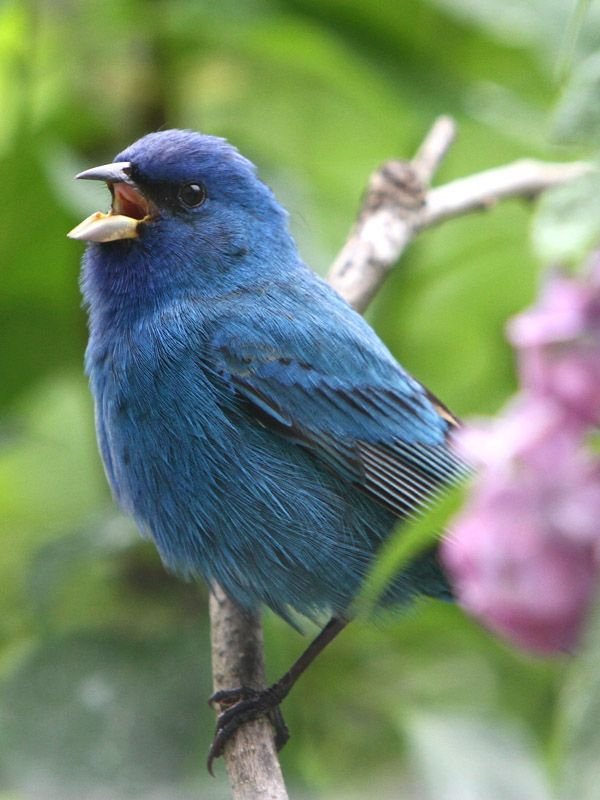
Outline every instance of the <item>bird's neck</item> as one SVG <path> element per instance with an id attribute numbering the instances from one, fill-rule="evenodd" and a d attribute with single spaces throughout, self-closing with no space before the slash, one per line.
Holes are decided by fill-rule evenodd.
<path id="1" fill-rule="evenodd" d="M 91 337 L 114 332 L 124 332 L 173 303 L 191 301 L 197 304 L 199 300 L 209 303 L 226 294 L 293 277 L 296 272 L 307 269 L 299 259 L 293 239 L 287 235 L 283 238 L 257 237 L 250 248 L 245 246 L 204 257 L 199 253 L 195 258 L 185 246 L 167 249 L 157 248 L 151 241 L 129 240 L 90 245 L 84 257 L 81 283 L 84 300 L 88 310 Z"/>

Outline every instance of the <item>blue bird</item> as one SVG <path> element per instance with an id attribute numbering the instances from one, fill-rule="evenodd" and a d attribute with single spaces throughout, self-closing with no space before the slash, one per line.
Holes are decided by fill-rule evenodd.
<path id="1" fill-rule="evenodd" d="M 382 542 L 398 522 L 426 507 L 443 486 L 459 477 L 464 469 L 448 443 L 456 422 L 451 413 L 397 363 L 369 325 L 301 260 L 287 226 L 287 216 L 269 188 L 257 178 L 255 167 L 224 139 L 188 131 L 170 130 L 146 135 L 115 157 L 114 163 L 84 171 L 76 177 L 106 181 L 112 196 L 111 212 L 93 214 L 68 235 L 89 242 L 83 260 L 81 285 L 89 317 L 89 340 L 85 361 L 95 402 L 98 442 L 109 482 L 117 502 L 155 542 L 165 566 L 173 572 L 219 584 L 241 608 L 254 609 L 264 604 L 289 621 L 298 613 L 317 620 L 329 613 L 329 624 L 283 678 L 264 692 L 238 689 L 215 698 L 239 701 L 220 715 L 208 766 L 241 721 L 275 709 L 313 657 L 346 625 L 350 606 Z M 397 576 L 383 598 L 386 604 L 406 604 L 418 594 L 451 598 L 434 549 L 418 558 Z"/>

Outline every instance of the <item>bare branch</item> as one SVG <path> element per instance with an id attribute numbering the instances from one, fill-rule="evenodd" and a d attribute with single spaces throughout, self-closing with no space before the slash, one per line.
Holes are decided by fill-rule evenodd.
<path id="1" fill-rule="evenodd" d="M 426 201 L 426 188 L 456 136 L 455 123 L 448 117 L 441 117 L 433 124 L 412 162 L 393 160 L 385 163 L 371 175 L 358 219 L 346 243 L 332 265 L 328 278 L 332 286 L 357 310 L 364 311 L 393 265 L 404 251 L 419 228 Z"/>
<path id="2" fill-rule="evenodd" d="M 591 173 L 595 169 L 591 164 L 583 162 L 559 163 L 548 163 L 527 159 L 523 159 L 504 166 L 492 169 L 448 183 L 429 192 L 419 229 L 433 226 L 451 218 L 476 211 L 486 210 L 503 200 L 514 198 L 532 199 L 544 191 Z"/>
<path id="3" fill-rule="evenodd" d="M 412 165 L 423 184 L 428 184 L 437 170 L 455 139 L 457 133 L 456 124 L 450 116 L 440 116 L 433 124 L 412 160 Z"/>
<path id="4" fill-rule="evenodd" d="M 454 217 L 487 209 L 503 200 L 517 197 L 531 199 L 544 191 L 592 172 L 592 165 L 580 162 L 560 164 L 552 164 L 531 160 L 523 160 L 448 183 L 444 186 L 427 191 L 428 184 L 456 135 L 454 125 L 448 117 L 441 117 L 435 123 L 412 162 L 387 161 L 371 176 L 358 220 L 329 273 L 328 280 L 344 298 L 359 311 L 363 312 L 389 272 L 418 232 Z"/>
<path id="5" fill-rule="evenodd" d="M 219 586 L 212 588 L 210 599 L 213 683 L 215 691 L 243 686 L 261 688 L 265 686 L 262 627 L 259 616 L 249 616 L 241 612 Z M 226 745 L 224 756 L 234 800 L 287 800 L 288 796 L 274 744 L 273 729 L 268 719 L 263 717 L 243 725 Z"/>
<path id="6" fill-rule="evenodd" d="M 329 273 L 329 281 L 339 294 L 358 310 L 363 311 L 376 293 L 388 273 L 417 233 L 451 218 L 487 208 L 502 200 L 516 197 L 531 198 L 545 190 L 592 172 L 592 166 L 583 163 L 553 164 L 525 160 L 477 174 L 428 191 L 429 183 L 455 138 L 455 123 L 448 117 L 441 117 L 434 123 L 412 162 L 388 161 L 371 176 L 357 221 Z M 215 587 L 211 599 L 211 631 L 214 683 L 215 691 L 244 685 L 259 688 L 265 685 L 261 624 L 258 618 L 248 618 L 227 598 L 219 587 Z M 287 794 L 273 742 L 273 730 L 265 718 L 243 725 L 226 746 L 224 755 L 235 800 L 287 800 Z"/>

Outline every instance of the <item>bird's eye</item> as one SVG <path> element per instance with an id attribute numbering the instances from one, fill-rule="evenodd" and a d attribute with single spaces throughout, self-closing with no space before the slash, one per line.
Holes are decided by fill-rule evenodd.
<path id="1" fill-rule="evenodd" d="M 184 185 L 179 189 L 178 198 L 185 206 L 190 208 L 200 206 L 205 200 L 207 195 L 204 186 L 198 183 L 189 183 Z"/>

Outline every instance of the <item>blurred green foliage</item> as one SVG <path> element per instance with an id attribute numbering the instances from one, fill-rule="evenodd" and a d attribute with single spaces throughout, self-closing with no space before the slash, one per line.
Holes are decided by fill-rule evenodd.
<path id="1" fill-rule="evenodd" d="M 139 135 L 161 126 L 191 127 L 228 137 L 254 161 L 290 211 L 293 229 L 306 260 L 323 273 L 348 232 L 369 172 L 389 156 L 410 157 L 436 114 L 449 112 L 459 121 L 460 137 L 440 170 L 440 182 L 527 155 L 561 160 L 595 156 L 600 126 L 600 6 L 584 2 L 584 24 L 573 23 L 574 5 L 566 0 L 388 0 L 370 4 L 355 0 L 57 0 L 4 0 L 0 7 L 0 183 L 2 190 L 0 325 L 0 587 L 0 800 L 67 798 L 216 798 L 228 796 L 225 779 L 209 780 L 203 767 L 214 719 L 204 700 L 211 693 L 205 589 L 180 583 L 165 574 L 153 550 L 117 512 L 109 497 L 94 443 L 93 412 L 80 365 L 87 335 L 76 282 L 81 248 L 64 235 L 84 215 L 108 204 L 104 188 L 75 184 L 71 176 L 79 169 L 104 162 Z M 549 797 L 550 765 L 567 798 L 597 798 L 597 725 L 583 699 L 597 687 L 595 660 L 538 662 L 500 645 L 452 606 L 422 602 L 402 618 L 376 625 L 356 622 L 316 664 L 284 707 L 294 738 L 281 756 L 295 797 L 350 798 L 378 792 L 381 796 L 459 800 Z M 457 220 L 419 238 L 369 311 L 370 319 L 401 361 L 461 415 L 493 412 L 510 396 L 514 383 L 512 355 L 503 338 L 505 319 L 531 301 L 541 262 L 576 257 L 598 239 L 597 187 L 592 181 L 545 198 L 534 224 L 534 251 L 529 234 L 534 209 L 526 203 L 505 204 L 484 215 Z M 268 671 L 275 678 L 305 643 L 280 620 L 266 618 Z M 576 767 L 561 772 L 561 759 L 572 750 Z"/>

